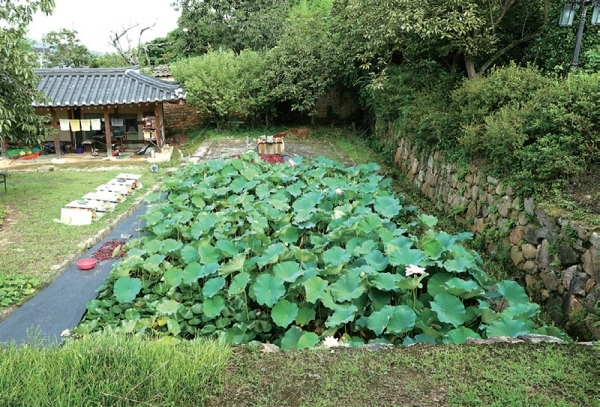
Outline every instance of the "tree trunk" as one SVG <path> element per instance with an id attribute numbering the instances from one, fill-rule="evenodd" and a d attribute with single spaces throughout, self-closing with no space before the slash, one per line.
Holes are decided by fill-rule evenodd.
<path id="1" fill-rule="evenodd" d="M 478 76 L 475 67 L 473 59 L 469 56 L 465 56 L 464 58 L 465 62 L 465 66 L 467 71 L 468 77 L 470 79 L 476 78 Z"/>

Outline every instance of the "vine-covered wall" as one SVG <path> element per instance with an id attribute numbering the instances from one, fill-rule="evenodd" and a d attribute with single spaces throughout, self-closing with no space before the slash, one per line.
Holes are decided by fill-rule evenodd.
<path id="1" fill-rule="evenodd" d="M 395 153 L 395 163 L 425 196 L 435 202 L 438 208 L 454 215 L 456 222 L 472 232 L 489 253 L 495 253 L 503 247 L 510 253 L 510 259 L 517 268 L 525 272 L 525 282 L 530 298 L 543 305 L 554 320 L 582 339 L 600 339 L 600 314 L 597 307 L 600 300 L 600 236 L 590 228 L 562 218 L 555 219 L 537 207 L 533 198 L 520 198 L 512 188 L 474 168 L 468 169 L 444 161 L 441 153 L 421 154 L 404 138 L 397 140 L 391 125 L 377 124 L 378 137 Z"/>

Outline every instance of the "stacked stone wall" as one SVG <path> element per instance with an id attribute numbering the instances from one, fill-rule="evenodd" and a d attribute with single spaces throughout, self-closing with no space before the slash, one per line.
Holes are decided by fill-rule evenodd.
<path id="1" fill-rule="evenodd" d="M 164 103 L 163 110 L 165 131 L 167 135 L 171 135 L 188 131 L 200 126 L 207 120 L 206 116 L 201 115 L 197 112 L 196 108 L 188 104 Z"/>
<path id="2" fill-rule="evenodd" d="M 445 162 L 440 152 L 421 154 L 405 139 L 395 140 L 391 127 L 378 123 L 379 134 L 388 145 L 396 144 L 395 163 L 423 193 L 437 205 L 439 209 L 455 214 L 456 222 L 484 240 L 488 252 L 493 253 L 502 245 L 510 249 L 510 259 L 517 268 L 525 272 L 525 282 L 528 293 L 533 300 L 545 306 L 553 319 L 567 328 L 584 330 L 584 334 L 600 340 L 600 327 L 595 325 L 600 319 L 595 306 L 600 300 L 600 235 L 591 228 L 564 218 L 555 219 L 536 206 L 533 197 L 522 198 L 509 186 L 475 168 L 468 169 Z"/>

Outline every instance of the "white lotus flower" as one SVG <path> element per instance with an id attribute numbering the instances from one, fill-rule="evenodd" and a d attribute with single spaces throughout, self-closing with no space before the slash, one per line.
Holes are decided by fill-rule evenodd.
<path id="1" fill-rule="evenodd" d="M 330 347 L 334 347 L 341 346 L 338 340 L 332 336 L 327 336 L 323 341 L 323 346 Z"/>
<path id="2" fill-rule="evenodd" d="M 415 275 L 420 275 L 425 274 L 425 268 L 410 264 L 405 270 L 405 273 L 407 277 L 414 274 Z"/>
<path id="3" fill-rule="evenodd" d="M 71 333 L 69 329 L 66 329 L 62 331 L 60 335 L 62 337 L 70 337 L 71 335 Z"/>
<path id="4" fill-rule="evenodd" d="M 335 192 L 337 195 L 341 195 L 343 194 L 343 190 L 341 188 L 337 188 L 335 191 Z"/>

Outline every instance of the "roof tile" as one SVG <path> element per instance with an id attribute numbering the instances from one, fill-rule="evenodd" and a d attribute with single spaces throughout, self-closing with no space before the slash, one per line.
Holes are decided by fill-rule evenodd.
<path id="1" fill-rule="evenodd" d="M 138 66 L 123 68 L 66 68 L 38 69 L 34 71 L 41 78 L 37 87 L 47 95 L 51 102 L 43 102 L 33 101 L 33 107 L 64 107 L 97 106 L 107 104 L 131 104 L 144 102 L 181 100 L 185 100 L 185 94 L 180 84 L 157 79 L 140 73 Z"/>

